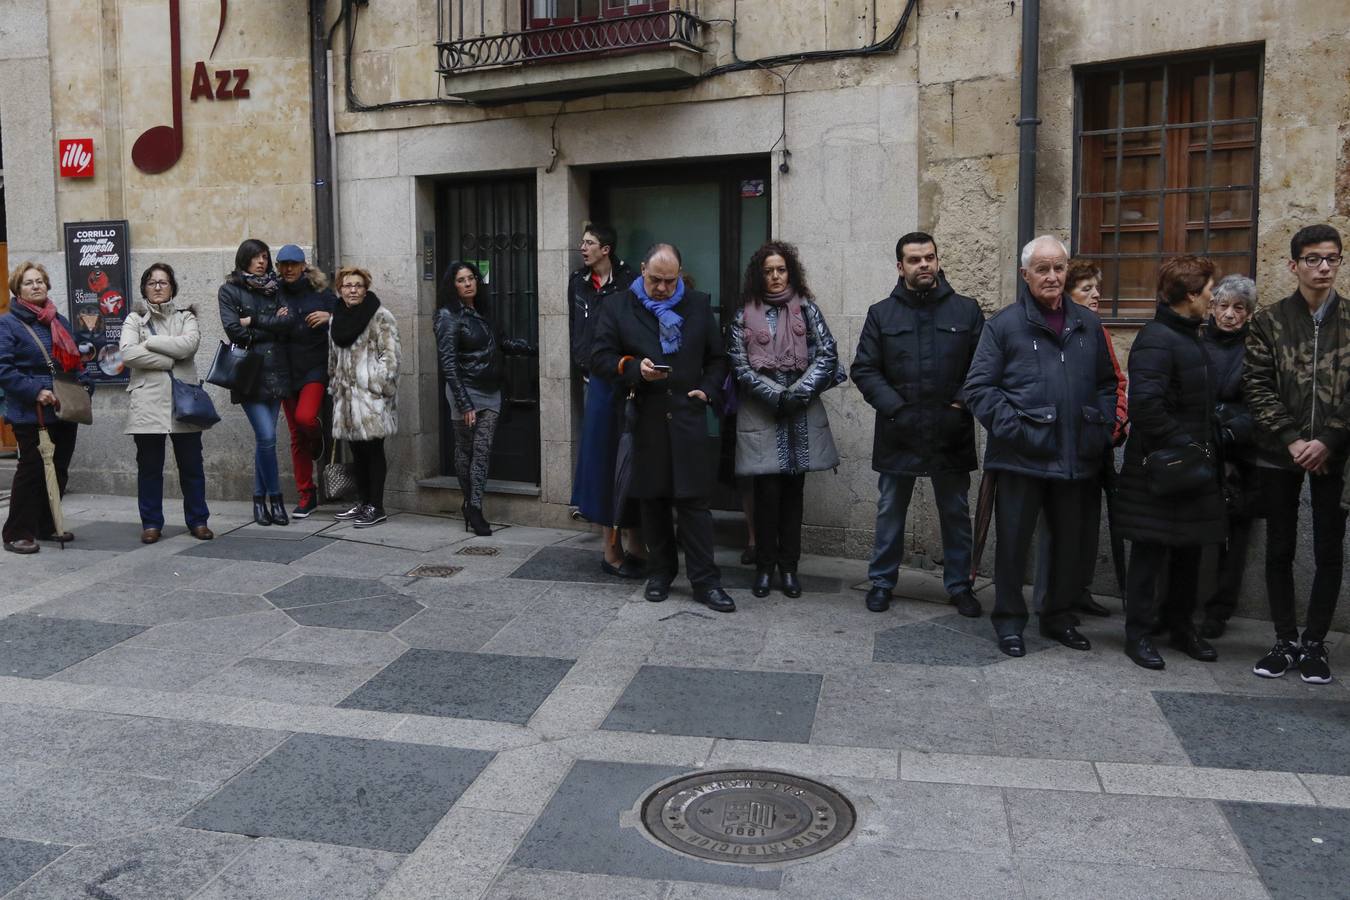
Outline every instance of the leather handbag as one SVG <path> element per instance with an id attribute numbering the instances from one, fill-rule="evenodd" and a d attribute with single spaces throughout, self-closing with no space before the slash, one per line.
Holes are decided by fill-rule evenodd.
<path id="1" fill-rule="evenodd" d="M 1197 443 L 1190 443 L 1181 447 L 1168 447 L 1153 451 L 1145 456 L 1143 465 L 1150 494 L 1160 497 L 1166 497 L 1195 492 L 1209 485 L 1218 485 L 1214 455 L 1208 447 Z"/>
<path id="2" fill-rule="evenodd" d="M 262 357 L 248 348 L 235 346 L 222 340 L 213 359 L 211 367 L 204 381 L 243 394 L 251 394 L 256 387 L 262 364 Z"/>
<path id="3" fill-rule="evenodd" d="M 27 323 L 20 321 L 42 353 L 48 367 L 52 380 L 52 390 L 57 402 L 55 411 L 58 420 L 80 424 L 92 424 L 92 404 L 89 392 L 73 375 L 64 371 L 58 371 L 54 364 L 50 355 L 34 330 Z"/>
<path id="4" fill-rule="evenodd" d="M 207 429 L 219 422 L 220 418 L 209 395 L 200 384 L 183 382 L 170 372 L 169 376 L 172 390 L 172 414 L 174 419 L 183 423 Z M 152 335 L 157 334 L 152 322 L 147 319 L 147 325 Z"/>
<path id="5" fill-rule="evenodd" d="M 356 483 L 353 463 L 340 461 L 338 446 L 342 442 L 334 439 L 329 461 L 322 470 L 323 493 L 327 500 L 336 501 L 355 493 Z"/>

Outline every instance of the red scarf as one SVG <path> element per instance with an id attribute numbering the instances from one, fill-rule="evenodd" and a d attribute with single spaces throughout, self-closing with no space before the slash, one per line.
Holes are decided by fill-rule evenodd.
<path id="1" fill-rule="evenodd" d="M 49 327 L 52 340 L 52 354 L 55 361 L 64 371 L 71 372 L 82 366 L 82 361 L 77 347 L 71 335 L 58 318 L 56 306 L 50 299 L 42 306 L 36 306 L 21 298 L 17 298 L 20 305 L 34 314 L 40 323 Z"/>

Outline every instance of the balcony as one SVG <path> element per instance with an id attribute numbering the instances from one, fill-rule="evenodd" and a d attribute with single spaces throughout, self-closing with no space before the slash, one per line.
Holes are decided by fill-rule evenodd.
<path id="1" fill-rule="evenodd" d="M 448 94 L 484 104 L 559 98 L 615 90 L 671 88 L 694 82 L 703 69 L 703 48 L 700 43 L 706 24 L 698 15 L 698 0 L 443 0 L 439 0 L 440 38 L 437 43 L 440 74 L 444 77 Z"/>

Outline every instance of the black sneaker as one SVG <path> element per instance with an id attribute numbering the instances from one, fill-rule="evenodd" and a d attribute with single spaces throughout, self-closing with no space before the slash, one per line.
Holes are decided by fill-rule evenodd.
<path id="1" fill-rule="evenodd" d="M 1300 653 L 1299 648 L 1291 642 L 1278 639 L 1271 650 L 1254 665 L 1253 672 L 1258 676 L 1268 678 L 1276 678 L 1281 677 L 1291 668 L 1298 664 Z"/>
<path id="2" fill-rule="evenodd" d="M 387 516 L 384 510 L 370 505 L 365 506 L 362 514 L 355 519 L 352 523 L 354 528 L 366 528 L 374 526 L 387 521 Z"/>
<path id="3" fill-rule="evenodd" d="M 1328 653 L 1325 643 L 1320 641 L 1308 641 L 1304 640 L 1299 651 L 1298 668 L 1303 682 L 1313 684 L 1326 684 L 1332 682 L 1332 676 L 1328 661 Z"/>
<path id="4" fill-rule="evenodd" d="M 309 498 L 302 497 L 300 502 L 291 512 L 291 517 L 295 519 L 301 519 L 308 518 L 318 507 L 317 499 L 311 495 Z"/>
<path id="5" fill-rule="evenodd" d="M 334 514 L 334 518 L 341 521 L 355 519 L 362 515 L 366 507 L 364 504 L 357 504 L 357 505 L 345 511 Z"/>

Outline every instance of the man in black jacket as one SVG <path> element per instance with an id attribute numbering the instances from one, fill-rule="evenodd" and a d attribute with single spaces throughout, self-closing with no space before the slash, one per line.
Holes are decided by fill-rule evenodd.
<path id="1" fill-rule="evenodd" d="M 1094 490 L 1105 449 L 1110 445 L 1115 412 L 1117 381 L 1099 317 L 1064 296 L 1068 251 L 1055 237 L 1041 236 L 1022 249 L 1018 299 L 987 321 L 965 383 L 964 400 L 988 433 L 985 457 L 986 477 L 998 477 L 996 500 L 995 606 L 991 617 L 1001 650 L 1014 658 L 1026 654 L 1022 634 L 1029 617 L 1022 591 L 1028 551 L 1039 513 L 1045 512 L 1052 564 L 1046 599 L 1040 615 L 1040 633 L 1076 650 L 1090 650 L 1090 642 L 1074 628 L 1071 608 L 1081 589 L 1081 564 L 1073 543 L 1082 530 L 1098 524 L 1083 522 L 1084 491 Z"/>
<path id="2" fill-rule="evenodd" d="M 582 374 L 584 381 L 589 377 L 595 329 L 602 301 L 609 295 L 627 290 L 636 276 L 624 261 L 612 259 L 618 236 L 611 226 L 591 222 L 584 231 L 579 249 L 583 265 L 571 273 L 567 288 L 570 346 L 572 363 Z"/>
<path id="3" fill-rule="evenodd" d="M 938 508 L 943 546 L 944 586 L 962 616 L 978 617 L 983 610 L 971 590 L 972 528 L 969 507 L 970 472 L 977 466 L 973 419 L 959 396 L 985 322 L 977 301 L 956 293 L 942 276 L 934 238 L 918 231 L 901 237 L 895 249 L 900 277 L 891 295 L 869 308 L 850 375 L 869 404 L 876 409 L 872 466 L 879 474 L 875 543 L 868 574 L 872 586 L 866 597 L 866 608 L 877 613 L 889 608 L 903 554 L 907 510 L 917 477 L 930 478 Z"/>
<path id="4" fill-rule="evenodd" d="M 651 602 L 665 601 L 678 568 L 672 510 L 677 514 L 690 582 L 696 599 L 718 612 L 734 612 L 734 600 L 721 588 L 720 573 L 713 559 L 713 523 L 708 501 L 716 474 L 716 460 L 708 442 L 706 409 L 717 401 L 727 367 L 719 323 L 708 294 L 685 288 L 679 251 L 673 245 L 660 243 L 647 250 L 640 275 L 627 290 L 603 304 L 596 329 L 592 368 L 594 375 L 611 379 L 623 394 L 634 391 L 637 410 L 631 480 L 627 496 L 640 501 L 642 525 L 649 552 L 649 573 L 645 596 Z"/>

